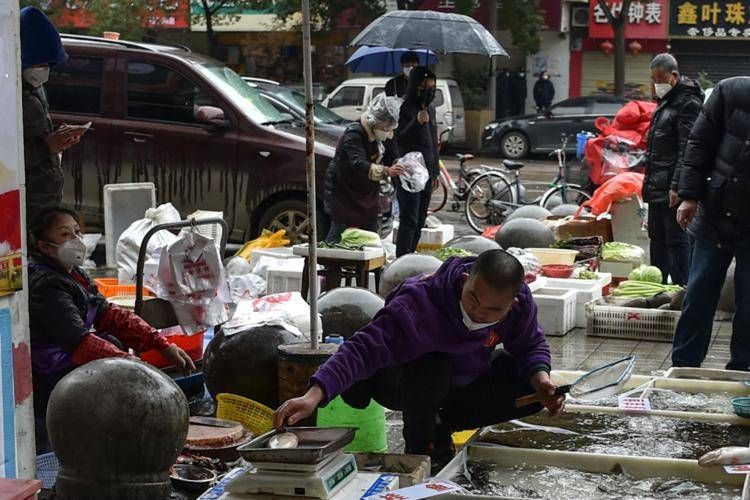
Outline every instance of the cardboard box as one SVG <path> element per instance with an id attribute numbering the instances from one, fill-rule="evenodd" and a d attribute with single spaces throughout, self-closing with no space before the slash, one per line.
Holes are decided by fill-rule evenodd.
<path id="1" fill-rule="evenodd" d="M 609 219 L 602 219 L 598 220 L 594 217 L 590 216 L 584 216 L 576 219 L 556 216 L 547 218 L 547 220 L 554 223 L 557 240 L 562 240 L 579 237 L 601 236 L 605 242 L 613 241 L 612 224 Z"/>
<path id="2" fill-rule="evenodd" d="M 399 487 L 402 488 L 421 483 L 428 479 L 431 474 L 431 464 L 430 457 L 425 455 L 386 454 L 374 453 L 354 453 L 357 464 L 358 470 L 362 472 L 372 472 L 393 474 L 399 478 Z"/>

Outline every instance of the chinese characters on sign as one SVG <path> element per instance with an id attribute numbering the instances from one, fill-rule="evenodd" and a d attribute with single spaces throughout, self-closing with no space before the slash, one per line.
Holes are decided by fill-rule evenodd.
<path id="1" fill-rule="evenodd" d="M 670 12 L 670 37 L 683 38 L 750 39 L 750 3 L 745 3 L 738 1 L 676 0 L 671 3 Z"/>
<path id="2" fill-rule="evenodd" d="M 666 39 L 667 4 L 665 0 L 645 0 L 640 2 L 635 0 L 630 4 L 625 15 L 627 23 L 626 28 L 626 39 Z M 590 0 L 590 15 L 589 38 L 613 38 L 613 33 L 611 27 L 604 10 L 597 0 Z M 608 4 L 613 15 L 617 16 L 622 13 L 623 5 L 623 0 L 608 0 Z"/>

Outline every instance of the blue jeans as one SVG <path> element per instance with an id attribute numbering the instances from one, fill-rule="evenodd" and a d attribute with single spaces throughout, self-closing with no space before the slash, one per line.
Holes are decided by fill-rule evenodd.
<path id="1" fill-rule="evenodd" d="M 348 228 L 353 226 L 345 224 L 339 223 L 332 221 L 328 234 L 325 240 L 326 243 L 333 244 L 337 243 L 340 241 L 342 233 Z M 360 229 L 373 232 L 378 234 L 378 222 L 373 223 L 364 225 L 359 227 Z"/>
<path id="2" fill-rule="evenodd" d="M 672 365 L 679 367 L 699 367 L 704 359 L 710 345 L 714 316 L 716 312 L 727 271 L 733 257 L 736 259 L 735 280 L 735 310 L 730 348 L 730 359 L 726 366 L 726 369 L 750 371 L 750 249 L 746 246 L 730 251 L 718 247 L 714 244 L 696 239 L 694 245 L 687 290 L 680 319 L 676 330 L 672 354 Z"/>

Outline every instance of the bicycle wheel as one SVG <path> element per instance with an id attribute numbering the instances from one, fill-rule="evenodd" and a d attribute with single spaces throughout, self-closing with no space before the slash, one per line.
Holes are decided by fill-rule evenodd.
<path id="1" fill-rule="evenodd" d="M 545 192 L 540 201 L 539 205 L 547 209 L 553 197 L 558 197 L 562 202 L 562 204 L 569 204 L 580 205 L 586 201 L 591 199 L 591 195 L 584 190 L 581 186 L 573 184 L 567 184 L 554 187 Z"/>
<path id="2" fill-rule="evenodd" d="M 438 178 L 439 181 L 436 186 L 434 186 L 428 210 L 428 213 L 434 214 L 442 209 L 446 205 L 448 197 L 448 189 L 441 174 Z"/>
<path id="3" fill-rule="evenodd" d="M 507 204 L 513 204 L 512 190 L 510 184 L 501 174 L 489 172 L 480 175 L 469 185 L 465 208 L 465 212 L 469 226 L 480 234 L 486 226 L 499 224 L 504 220 Z"/>

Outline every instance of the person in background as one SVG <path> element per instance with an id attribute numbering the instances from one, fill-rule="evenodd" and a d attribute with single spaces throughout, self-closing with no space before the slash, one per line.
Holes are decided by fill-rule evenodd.
<path id="1" fill-rule="evenodd" d="M 534 86 L 533 93 L 534 99 L 538 113 L 542 114 L 546 114 L 549 110 L 552 104 L 554 98 L 555 92 L 554 86 L 550 79 L 549 73 L 546 70 L 541 72 L 539 78 Z"/>
<path id="2" fill-rule="evenodd" d="M 677 212 L 677 221 L 694 239 L 692 257 L 682 313 L 676 329 L 672 355 L 672 365 L 680 367 L 699 367 L 704 359 L 710 344 L 714 317 L 731 259 L 736 259 L 735 282 L 735 310 L 730 348 L 730 359 L 725 368 L 732 370 L 750 371 L 750 202 L 750 111 L 748 107 L 748 96 L 750 92 L 750 77 L 736 77 L 721 81 L 715 87 L 692 128 L 680 167 L 677 193 L 681 202 Z"/>
<path id="3" fill-rule="evenodd" d="M 63 47 L 58 31 L 46 15 L 35 7 L 24 7 L 20 12 L 21 57 L 22 67 L 22 97 L 26 198 L 26 220 L 33 220 L 40 209 L 46 206 L 58 206 L 62 200 L 63 176 L 61 165 L 61 153 L 80 141 L 85 129 L 81 127 L 72 127 L 64 124 L 55 130 L 49 114 L 49 106 L 44 85 L 49 78 L 50 66 L 67 61 L 68 57 Z"/>
<path id="4" fill-rule="evenodd" d="M 521 67 L 511 80 L 511 89 L 512 99 L 510 107 L 511 116 L 516 116 L 523 115 L 525 111 L 525 104 L 527 96 L 527 82 L 525 69 Z"/>
<path id="5" fill-rule="evenodd" d="M 378 199 L 380 191 L 380 181 L 400 175 L 405 171 L 401 165 L 393 165 L 397 155 L 396 145 L 392 139 L 398 123 L 401 99 L 380 94 L 371 100 L 367 110 L 362 115 L 360 120 L 349 125 L 337 145 L 336 152 L 327 169 L 325 180 L 324 207 L 331 219 L 331 225 L 326 241 L 330 243 L 337 243 L 346 228 L 355 227 L 374 232 L 378 232 Z"/>
<path id="6" fill-rule="evenodd" d="M 422 153 L 429 176 L 429 181 L 420 193 L 412 193 L 406 190 L 396 180 L 397 198 L 399 205 L 399 226 L 396 244 L 398 256 L 415 252 L 425 223 L 433 188 L 439 172 L 439 158 L 436 113 L 435 107 L 432 103 L 436 92 L 436 76 L 424 67 L 416 67 L 410 73 L 408 90 L 400 110 L 399 126 L 397 130 L 397 140 L 399 155 L 403 156 L 410 152 L 418 152 Z"/>
<path id="7" fill-rule="evenodd" d="M 512 99 L 511 86 L 511 75 L 508 68 L 504 68 L 498 71 L 496 77 L 496 96 L 495 119 L 499 120 L 508 116 Z"/>
<path id="8" fill-rule="evenodd" d="M 681 163 L 692 127 L 700 112 L 703 102 L 703 93 L 698 83 L 679 74 L 677 62 L 673 56 L 667 53 L 656 55 L 651 64 L 651 77 L 654 84 L 658 105 L 652 115 L 647 138 L 647 151 L 642 198 L 648 205 L 648 231 L 650 242 L 650 263 L 661 270 L 664 283 L 671 277 L 673 284 L 687 286 L 690 261 L 690 238 L 677 222 L 677 206 L 679 202 L 677 192 Z"/>
<path id="9" fill-rule="evenodd" d="M 419 57 L 417 53 L 413 51 L 408 51 L 403 53 L 400 59 L 402 67 L 402 74 L 396 76 L 392 78 L 386 83 L 385 92 L 387 96 L 393 96 L 403 98 L 406 93 L 408 85 L 409 77 L 411 70 L 419 65 Z"/>
<path id="10" fill-rule="evenodd" d="M 48 207 L 39 211 L 30 228 L 29 299 L 29 316 L 37 455 L 49 451 L 49 444 L 46 429 L 46 411 L 49 398 L 58 381 L 75 368 L 97 359 L 115 357 L 138 359 L 128 353 L 128 347 L 139 353 L 153 349 L 160 351 L 162 355 L 186 375 L 195 370 L 193 362 L 181 348 L 172 344 L 133 312 L 108 303 L 88 276 L 80 267 L 85 257 L 85 247 L 82 238 L 79 216 L 73 211 L 57 207 Z"/>
<path id="11" fill-rule="evenodd" d="M 405 453 L 431 455 L 434 468 L 444 465 L 454 453 L 451 436 L 453 432 L 487 426 L 537 413 L 545 406 L 554 417 L 562 411 L 565 397 L 555 395 L 556 386 L 550 379 L 550 350 L 537 319 L 537 307 L 530 289 L 524 283 L 524 269 L 515 257 L 502 250 L 489 250 L 476 257 L 448 259 L 433 275 L 408 278 L 387 297 L 385 306 L 372 321 L 343 343 L 338 351 L 312 376 L 307 394 L 283 403 L 276 412 L 275 424 L 278 429 L 295 424 L 340 395 L 349 406 L 365 409 L 373 399 L 389 409 L 403 411 Z M 515 405 L 516 397 L 537 393 L 543 402 L 520 408 Z"/>

